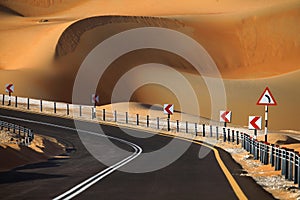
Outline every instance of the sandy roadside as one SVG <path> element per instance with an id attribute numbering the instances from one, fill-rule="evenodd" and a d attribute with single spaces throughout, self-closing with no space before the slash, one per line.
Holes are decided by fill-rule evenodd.
<path id="1" fill-rule="evenodd" d="M 48 159 L 65 153 L 64 146 L 55 139 L 53 138 L 35 134 L 35 138 L 33 141 L 28 147 L 16 144 L 10 144 L 1 140 L 0 147 L 0 171 L 6 171 L 11 170 L 19 166 L 41 162 L 46 161 Z M 3 133 L 0 134 L 3 135 Z"/>

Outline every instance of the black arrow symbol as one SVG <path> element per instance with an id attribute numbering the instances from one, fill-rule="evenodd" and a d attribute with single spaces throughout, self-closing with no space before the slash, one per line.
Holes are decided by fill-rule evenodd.
<path id="1" fill-rule="evenodd" d="M 269 95 L 265 94 L 265 97 L 268 98 L 268 102 L 271 103 L 271 99 Z"/>

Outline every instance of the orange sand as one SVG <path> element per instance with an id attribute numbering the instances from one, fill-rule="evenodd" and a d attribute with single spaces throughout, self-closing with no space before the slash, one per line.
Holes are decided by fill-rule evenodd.
<path id="1" fill-rule="evenodd" d="M 233 111 L 233 124 L 247 125 L 248 115 L 263 115 L 263 107 L 254 105 L 265 87 L 269 86 L 279 104 L 277 107 L 270 108 L 270 130 L 300 130 L 299 123 L 300 117 L 295 111 L 299 110 L 300 94 L 299 86 L 300 66 L 300 28 L 298 24 L 300 5 L 299 0 L 276 0 L 254 1 L 250 0 L 204 1 L 193 0 L 186 2 L 177 0 L 173 1 L 167 1 L 147 0 L 143 1 L 129 0 L 122 1 L 48 0 L 0 0 L 0 14 L 1 18 L 0 25 L 0 86 L 12 81 L 16 87 L 15 95 L 62 101 L 71 101 L 73 83 L 77 70 L 85 56 L 100 42 L 115 34 L 132 28 L 152 26 L 170 28 L 186 34 L 200 43 L 209 53 L 217 65 L 223 77 L 227 96 L 227 108 Z M 210 104 L 210 97 L 203 81 L 199 83 L 192 66 L 181 58 L 173 54 L 156 50 L 142 50 L 123 55 L 110 66 L 110 70 L 101 80 L 106 84 L 97 91 L 101 94 L 101 104 L 109 104 L 112 90 L 114 85 L 119 78 L 130 69 L 138 65 L 151 62 L 156 62 L 168 65 L 178 70 L 189 80 L 197 94 L 202 116 L 218 120 L 218 113 L 211 113 Z M 167 101 L 175 104 L 175 109 L 181 110 L 177 100 L 166 88 L 149 85 L 140 88 L 133 96 L 132 100 L 150 104 L 163 104 Z M 4 93 L 4 87 L 0 87 L 0 92 Z"/>

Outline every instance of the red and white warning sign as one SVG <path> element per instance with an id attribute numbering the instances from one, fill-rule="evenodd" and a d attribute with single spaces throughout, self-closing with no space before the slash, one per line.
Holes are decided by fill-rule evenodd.
<path id="1" fill-rule="evenodd" d="M 268 105 L 273 106 L 277 105 L 277 103 L 270 90 L 267 86 L 266 88 L 262 94 L 257 102 L 257 105 Z"/>
<path id="2" fill-rule="evenodd" d="M 12 84 L 6 84 L 5 89 L 6 87 L 6 92 L 11 93 L 15 92 L 14 91 L 14 85 Z"/>
<path id="3" fill-rule="evenodd" d="M 99 103 L 99 96 L 96 94 L 92 94 L 92 103 L 95 104 Z"/>
<path id="4" fill-rule="evenodd" d="M 164 104 L 164 114 L 168 114 L 172 115 L 174 112 L 174 105 L 172 104 Z"/>
<path id="5" fill-rule="evenodd" d="M 220 111 L 220 122 L 225 122 L 230 123 L 231 122 L 231 118 L 232 112 L 230 111 Z"/>
<path id="6" fill-rule="evenodd" d="M 262 124 L 262 117 L 260 116 L 249 116 L 249 122 L 248 126 L 249 130 L 256 130 L 254 129 L 258 130 L 261 130 Z"/>

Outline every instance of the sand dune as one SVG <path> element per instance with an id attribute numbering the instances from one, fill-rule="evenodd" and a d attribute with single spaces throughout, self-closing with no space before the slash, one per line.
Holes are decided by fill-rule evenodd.
<path id="1" fill-rule="evenodd" d="M 184 33 L 199 42 L 208 52 L 215 62 L 224 80 L 227 97 L 227 107 L 232 110 L 234 114 L 233 123 L 246 125 L 248 114 L 256 114 L 263 115 L 263 108 L 255 105 L 257 98 L 266 86 L 270 86 L 280 106 L 270 109 L 270 128 L 276 130 L 300 130 L 298 123 L 300 117 L 296 115 L 295 110 L 299 109 L 300 94 L 298 89 L 300 72 L 300 28 L 298 24 L 300 5 L 298 0 L 290 0 L 240 1 L 236 0 L 220 1 L 204 1 L 192 0 L 187 2 L 177 1 L 159 1 L 154 0 L 136 1 L 59 1 L 52 0 L 38 1 L 30 0 L 8 1 L 0 0 L 0 17 L 5 20 L 0 20 L 0 69 L 0 86 L 12 81 L 16 88 L 15 95 L 62 101 L 71 101 L 73 84 L 77 71 L 85 57 L 95 46 L 113 35 L 129 29 L 144 27 L 162 27 L 172 29 Z M 136 66 L 147 63 L 161 63 L 179 71 L 191 84 L 197 95 L 202 116 L 217 119 L 217 113 L 212 113 L 210 96 L 203 80 L 199 79 L 192 65 L 182 58 L 170 52 L 150 49 L 143 49 L 126 54 L 113 62 L 100 81 L 98 91 L 101 96 L 101 104 L 107 104 L 111 103 L 112 90 L 119 79 L 127 72 Z M 150 104 L 161 104 L 172 101 L 180 111 L 178 100 L 167 88 L 155 85 L 147 85 L 138 89 L 132 96 L 131 100 Z M 130 83 L 133 87 L 137 81 L 133 79 Z M 169 77 L 170 82 L 181 83 Z M 209 73 L 201 75 L 208 76 L 215 76 Z M 194 107 L 188 111 L 193 113 Z M 4 94 L 4 87 L 0 91 Z M 123 101 L 122 97 L 117 101 Z"/>

